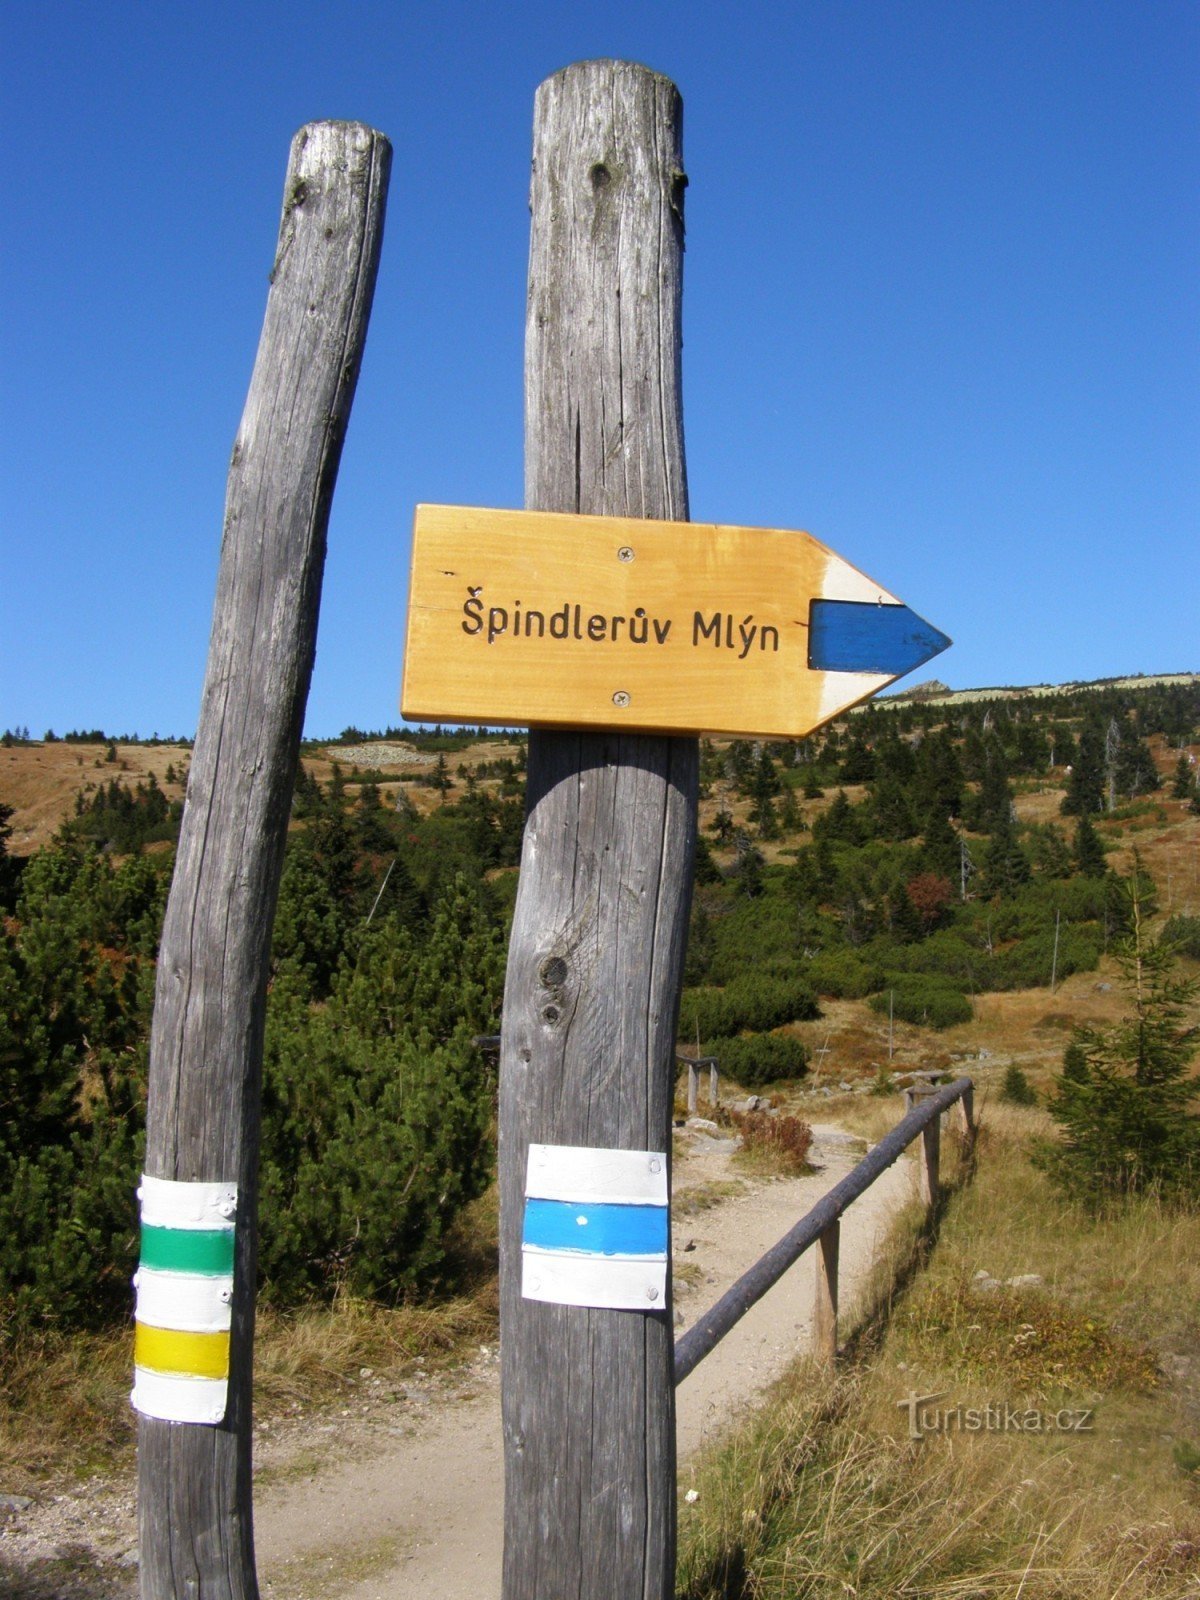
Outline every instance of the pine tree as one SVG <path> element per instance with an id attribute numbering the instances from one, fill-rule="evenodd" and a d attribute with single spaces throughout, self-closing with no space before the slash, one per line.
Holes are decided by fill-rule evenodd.
<path id="1" fill-rule="evenodd" d="M 947 730 L 943 728 L 922 740 L 916 752 L 913 791 L 920 818 L 938 814 L 947 818 L 960 815 L 962 810 L 964 779 L 963 767 L 956 747 Z"/>
<path id="2" fill-rule="evenodd" d="M 915 831 L 914 819 L 907 792 L 900 777 L 889 769 L 883 768 L 873 785 L 872 806 L 876 834 L 881 838 L 899 840 L 911 837 Z"/>
<path id="3" fill-rule="evenodd" d="M 1116 791 L 1127 798 L 1152 792 L 1161 786 L 1161 779 L 1151 753 L 1145 741 L 1139 737 L 1126 718 L 1118 724 L 1119 741 L 1114 774 Z"/>
<path id="4" fill-rule="evenodd" d="M 843 782 L 855 784 L 868 782 L 876 775 L 876 761 L 875 754 L 867 743 L 863 731 L 857 727 L 851 738 L 842 761 L 839 776 Z"/>
<path id="5" fill-rule="evenodd" d="M 1105 771 L 1105 734 L 1100 724 L 1093 719 L 1085 725 L 1080 735 L 1078 746 L 1061 806 L 1062 814 L 1071 815 L 1098 814 L 1103 810 Z"/>
<path id="6" fill-rule="evenodd" d="M 1200 1117 L 1192 1108 L 1197 1092 L 1189 1067 L 1200 1037 L 1200 1026 L 1189 1020 L 1200 983 L 1175 977 L 1175 956 L 1168 945 L 1148 939 L 1135 870 L 1132 891 L 1132 932 L 1118 954 L 1122 985 L 1131 1004 L 1130 1012 L 1111 1029 L 1080 1028 L 1064 1058 L 1063 1069 L 1047 1107 L 1064 1132 L 1061 1142 L 1042 1148 L 1039 1158 L 1055 1182 L 1069 1194 L 1092 1206 L 1154 1188 L 1172 1198 L 1200 1199 Z"/>
<path id="7" fill-rule="evenodd" d="M 1101 878 L 1105 875 L 1106 867 L 1104 847 L 1099 834 L 1086 813 L 1081 813 L 1078 819 L 1073 840 L 1073 856 L 1077 870 L 1086 877 Z"/>
<path id="8" fill-rule="evenodd" d="M 756 898 L 763 893 L 762 871 L 764 862 L 762 854 L 746 835 L 742 833 L 736 840 L 737 856 L 733 871 L 733 876 L 741 894 L 748 898 Z"/>
<path id="9" fill-rule="evenodd" d="M 861 842 L 862 832 L 856 808 L 852 807 L 844 791 L 839 789 L 830 806 L 815 822 L 813 828 L 814 838 L 857 843 Z"/>
<path id="10" fill-rule="evenodd" d="M 781 786 L 775 766 L 765 746 L 760 752 L 749 780 L 749 793 L 751 798 L 750 819 L 757 823 L 760 837 L 764 839 L 777 838 L 779 830 L 774 803 L 774 798 Z"/>
<path id="11" fill-rule="evenodd" d="M 961 854 L 959 837 L 952 826 L 947 815 L 941 810 L 927 811 L 921 854 L 922 865 L 927 871 L 953 879 L 959 876 Z"/>
<path id="12" fill-rule="evenodd" d="M 995 819 L 984 856 L 984 893 L 1010 895 L 1027 882 L 1031 874 L 1030 864 L 1018 840 L 1011 814 L 1001 814 Z"/>
<path id="13" fill-rule="evenodd" d="M 728 809 L 722 808 L 715 814 L 711 826 L 713 832 L 719 843 L 726 845 L 732 841 L 735 831 L 733 815 Z"/>
<path id="14" fill-rule="evenodd" d="M 17 870 L 13 860 L 8 851 L 8 841 L 12 835 L 11 819 L 14 814 L 14 808 L 0 801 L 0 912 L 10 910 L 15 896 L 17 880 Z"/>
<path id="15" fill-rule="evenodd" d="M 445 1252 L 445 1233 L 459 1209 L 482 1190 L 493 1170 L 492 1085 L 473 1035 L 496 1030 L 503 981 L 504 953 L 501 932 L 488 917 L 480 889 L 460 876 L 450 884 L 420 932 L 398 926 L 392 915 L 377 920 L 360 939 L 354 960 L 341 963 L 326 1005 L 312 1006 L 284 980 L 275 986 L 268 1015 L 263 1100 L 261 1261 L 269 1291 L 282 1298 L 331 1297 L 342 1290 L 394 1300 L 409 1290 L 436 1284 Z"/>
<path id="16" fill-rule="evenodd" d="M 722 875 L 712 854 L 711 847 L 701 833 L 697 830 L 694 858 L 694 883 L 699 884 L 709 884 L 722 881 Z"/>
<path id="17" fill-rule="evenodd" d="M 977 825 L 980 831 L 992 833 L 1006 823 L 1011 823 L 1013 803 L 1013 796 L 1009 781 L 1007 760 L 1000 743 L 992 738 L 987 744 L 976 810 Z"/>
<path id="18" fill-rule="evenodd" d="M 1187 800 L 1191 798 L 1195 787 L 1194 770 L 1187 752 L 1181 752 L 1176 765 L 1172 787 L 1172 798 Z"/>

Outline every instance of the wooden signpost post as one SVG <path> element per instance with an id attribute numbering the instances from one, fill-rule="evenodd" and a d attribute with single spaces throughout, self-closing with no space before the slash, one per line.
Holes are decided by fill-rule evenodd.
<path id="1" fill-rule="evenodd" d="M 408 718 L 529 725 L 528 812 L 505 990 L 500 1066 L 501 1329 L 505 1480 L 504 1600 L 669 1600 L 675 1589 L 674 1364 L 668 1209 L 676 1024 L 691 894 L 701 730 L 798 738 L 918 665 L 950 642 L 808 534 L 688 524 L 680 384 L 683 176 L 680 97 L 671 83 L 640 66 L 601 60 L 572 66 L 543 83 L 536 98 L 526 359 L 526 503 L 522 513 L 422 506 L 416 520 L 402 709 Z"/>
<path id="2" fill-rule="evenodd" d="M 675 1038 L 696 835 L 699 731 L 798 737 L 920 664 L 949 641 L 813 538 L 785 531 L 689 525 L 680 388 L 683 186 L 680 98 L 671 83 L 641 67 L 603 60 L 567 68 L 537 92 L 526 358 L 526 512 L 421 508 L 416 531 L 404 712 L 429 719 L 531 724 L 527 822 L 505 989 L 500 1084 L 501 1304 L 506 1501 L 504 1600 L 669 1600 L 675 1581 L 674 1363 L 668 1216 Z M 373 294 L 390 157 L 386 139 L 360 125 L 327 123 L 304 129 L 294 144 L 262 343 L 233 460 L 204 700 L 160 955 L 152 1035 L 135 1355 L 139 1442 L 141 1590 L 146 1600 L 255 1600 L 250 1452 L 259 1096 L 269 944 L 313 652 L 328 512 Z"/>
<path id="3" fill-rule="evenodd" d="M 259 1104 L 270 941 L 313 659 L 330 506 L 365 340 L 380 252 L 391 150 L 383 135 L 360 124 L 325 122 L 303 127 L 292 143 L 275 264 L 252 381 L 230 466 L 220 569 L 202 704 L 176 862 L 158 958 L 150 1059 L 133 1398 L 139 1420 L 140 1589 L 143 1600 L 257 1600 L 251 1488 L 252 1392 Z"/>

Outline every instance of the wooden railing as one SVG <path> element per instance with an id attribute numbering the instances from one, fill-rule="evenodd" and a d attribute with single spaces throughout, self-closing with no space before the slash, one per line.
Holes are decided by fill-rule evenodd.
<path id="1" fill-rule="evenodd" d="M 941 1116 L 953 1105 L 958 1104 L 967 1141 L 974 1140 L 973 1080 L 964 1077 L 938 1089 L 924 1089 L 902 1121 L 882 1140 L 775 1245 L 760 1258 L 675 1344 L 675 1385 L 686 1379 L 729 1331 L 808 1249 L 818 1244 L 814 1345 L 818 1357 L 832 1361 L 836 1352 L 840 1218 L 845 1211 L 920 1136 L 922 1140 L 919 1174 L 921 1199 L 929 1211 L 937 1204 Z"/>

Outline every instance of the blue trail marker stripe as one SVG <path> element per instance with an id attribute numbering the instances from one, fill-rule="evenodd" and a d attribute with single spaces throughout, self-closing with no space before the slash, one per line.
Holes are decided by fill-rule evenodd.
<path id="1" fill-rule="evenodd" d="M 665 1256 L 668 1246 L 668 1212 L 666 1206 L 587 1203 L 528 1199 L 525 1208 L 523 1245 L 539 1250 L 562 1251 L 594 1255 Z"/>
<path id="2" fill-rule="evenodd" d="M 809 628 L 809 668 L 814 670 L 875 673 L 898 677 L 908 673 L 948 647 L 953 641 L 906 606 L 816 599 L 810 603 Z"/>

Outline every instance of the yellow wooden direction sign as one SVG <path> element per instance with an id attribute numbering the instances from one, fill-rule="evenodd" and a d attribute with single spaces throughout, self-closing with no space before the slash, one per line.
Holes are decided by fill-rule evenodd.
<path id="1" fill-rule="evenodd" d="M 415 515 L 402 714 L 411 720 L 799 738 L 944 649 L 950 640 L 809 534 L 784 530 L 425 505 Z"/>

